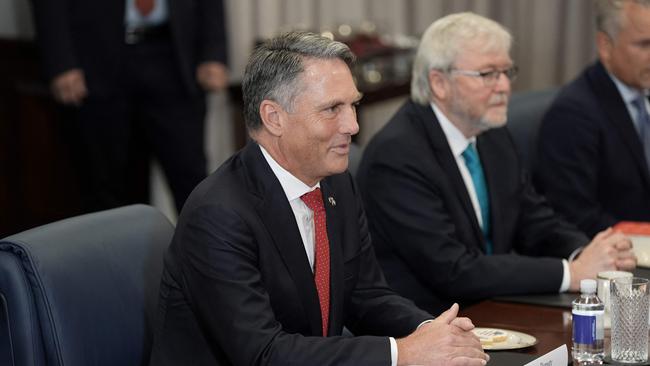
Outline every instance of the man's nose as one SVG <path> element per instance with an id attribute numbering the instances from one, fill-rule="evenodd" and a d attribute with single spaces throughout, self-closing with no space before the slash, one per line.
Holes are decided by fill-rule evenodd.
<path id="1" fill-rule="evenodd" d="M 359 125 L 357 120 L 356 107 L 352 105 L 345 114 L 342 121 L 341 128 L 341 132 L 344 134 L 356 135 L 359 131 Z"/>
<path id="2" fill-rule="evenodd" d="M 494 92 L 505 93 L 510 94 L 511 88 L 511 81 L 507 75 L 503 72 L 500 72 L 497 78 L 497 81 L 494 87 Z"/>

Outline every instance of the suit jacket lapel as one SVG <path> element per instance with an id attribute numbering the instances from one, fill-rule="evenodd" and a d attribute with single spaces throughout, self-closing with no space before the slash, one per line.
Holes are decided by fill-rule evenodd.
<path id="1" fill-rule="evenodd" d="M 300 298 L 311 328 L 312 334 L 316 335 L 321 334 L 321 319 L 319 302 L 313 276 L 294 215 L 282 187 L 265 160 L 258 146 L 250 142 L 245 149 L 243 158 L 250 173 L 251 179 L 251 189 L 260 200 L 257 209 L 260 216 L 272 238 L 273 242 L 280 254 L 295 284 L 297 293 Z"/>
<path id="2" fill-rule="evenodd" d="M 326 180 L 322 180 L 321 187 L 326 213 L 327 227 L 327 231 L 330 249 L 330 313 L 328 334 L 337 333 L 339 328 L 341 328 L 344 320 L 342 318 L 343 314 L 344 282 L 343 274 L 344 270 L 342 254 L 343 230 L 342 216 L 336 203 L 336 194 Z"/>
<path id="3" fill-rule="evenodd" d="M 595 66 L 588 73 L 589 79 L 600 103 L 608 116 L 608 121 L 616 131 L 618 131 L 633 157 L 636 164 L 642 173 L 642 175 L 646 182 L 646 186 L 650 186 L 650 173 L 646 164 L 642 145 L 627 108 L 616 86 L 607 73 L 603 65 L 598 61 Z"/>
<path id="4" fill-rule="evenodd" d="M 452 187 L 466 214 L 472 222 L 473 232 L 477 242 L 482 243 L 482 249 L 485 250 L 486 244 L 464 181 L 445 135 L 433 111 L 430 106 L 422 106 L 411 102 L 418 112 L 418 121 L 422 125 L 425 132 L 428 136 L 436 159 L 448 178 Z"/>

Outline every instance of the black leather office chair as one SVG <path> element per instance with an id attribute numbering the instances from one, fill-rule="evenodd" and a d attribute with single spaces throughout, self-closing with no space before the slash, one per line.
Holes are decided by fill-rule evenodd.
<path id="1" fill-rule="evenodd" d="M 507 126 L 514 140 L 528 170 L 531 171 L 535 163 L 538 132 L 544 115 L 558 92 L 557 88 L 553 88 L 544 90 L 514 93 L 510 100 L 508 110 L 508 121 Z"/>
<path id="2" fill-rule="evenodd" d="M 27 366 L 138 366 L 147 364 L 151 345 L 152 331 L 151 326 L 156 310 L 163 254 L 172 237 L 173 227 L 161 213 L 149 206 L 134 205 L 72 218 L 40 227 L 0 240 L 0 358 L 0 365 Z"/>

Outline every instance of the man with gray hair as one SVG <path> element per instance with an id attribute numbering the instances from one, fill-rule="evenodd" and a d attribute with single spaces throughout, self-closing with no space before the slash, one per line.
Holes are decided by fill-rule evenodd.
<path id="1" fill-rule="evenodd" d="M 595 2 L 597 9 L 596 23 L 597 27 L 596 42 L 599 60 L 585 69 L 583 73 L 561 90 L 544 118 L 538 139 L 539 147 L 535 182 L 556 209 L 589 235 L 624 221 L 650 221 L 650 106 L 647 98 L 650 87 L 650 0 L 601 0 Z"/>
<path id="2" fill-rule="evenodd" d="M 255 49 L 246 68 L 243 85 L 246 122 L 252 141 L 197 187 L 182 210 L 174 237 L 166 256 L 160 295 L 160 308 L 151 365 L 411 365 L 485 365 L 488 357 L 482 350 L 470 319 L 457 317 L 458 305 L 454 305 L 436 319 L 390 289 L 387 285 L 374 255 L 360 198 L 347 168 L 351 136 L 358 132 L 355 108 L 361 97 L 350 72 L 353 57 L 346 45 L 311 33 L 293 32 L 275 38 Z M 354 333 L 355 337 L 341 337 L 344 325 Z"/>
<path id="3" fill-rule="evenodd" d="M 423 35 L 414 64 L 411 97 L 367 146 L 359 170 L 358 181 L 367 212 L 372 240 L 390 286 L 432 313 L 446 308 L 452 300 L 466 303 L 501 295 L 578 290 L 580 279 L 595 278 L 598 271 L 613 269 L 631 269 L 636 265 L 629 241 L 621 234 L 604 232 L 595 237 L 591 244 L 586 236 L 557 217 L 531 186 L 505 125 L 508 99 L 517 70 L 509 55 L 511 36 L 502 26 L 493 21 L 472 13 L 460 13 L 443 17 L 432 24 Z M 582 253 L 574 260 L 567 260 L 582 247 Z"/>

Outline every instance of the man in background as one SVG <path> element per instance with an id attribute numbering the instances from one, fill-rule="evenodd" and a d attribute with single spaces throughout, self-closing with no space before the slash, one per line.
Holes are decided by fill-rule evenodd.
<path id="1" fill-rule="evenodd" d="M 482 352 L 479 340 L 471 332 L 473 325 L 468 318 L 457 318 L 457 304 L 435 319 L 392 291 L 387 285 L 374 255 L 360 198 L 347 168 L 351 137 L 358 132 L 355 108 L 361 97 L 354 83 L 350 69 L 353 57 L 347 46 L 318 35 L 302 32 L 291 32 L 272 39 L 256 48 L 249 60 L 243 80 L 244 115 L 252 141 L 205 180 L 193 191 L 180 217 L 172 243 L 166 255 L 160 294 L 160 311 L 150 365 L 321 365 L 485 365 L 488 356 Z M 341 337 L 344 325 L 354 333 L 355 337 Z"/>
<path id="2" fill-rule="evenodd" d="M 135 151 L 151 151 L 160 162 L 174 196 L 176 207 L 179 211 L 190 192 L 206 175 L 204 144 L 205 91 L 217 91 L 226 87 L 226 43 L 222 0 L 65 0 L 59 1 L 33 0 L 33 11 L 44 70 L 56 100 L 72 109 L 79 148 L 77 152 L 86 211 L 94 211 L 128 204 L 131 182 L 129 175 L 129 164 Z"/>
<path id="3" fill-rule="evenodd" d="M 412 79 L 411 97 L 367 146 L 359 170 L 358 181 L 367 212 L 372 240 L 389 285 L 424 309 L 435 313 L 455 300 L 465 304 L 499 295 L 558 292 L 578 289 L 580 279 L 595 278 L 598 271 L 634 268 L 635 262 L 630 243 L 622 234 L 606 231 L 599 234 L 591 241 L 574 227 L 562 221 L 533 189 L 505 126 L 512 81 L 518 72 L 510 57 L 511 35 L 498 23 L 472 13 L 460 13 L 443 17 L 432 24 L 424 34 L 416 56 Z"/>
<path id="4" fill-rule="evenodd" d="M 650 85 L 650 0 L 597 0 L 596 37 L 599 60 L 589 67 L 575 80 L 563 88 L 544 117 L 538 139 L 539 146 L 535 182 L 556 209 L 590 236 L 621 221 L 650 221 L 650 122 L 647 96 Z"/>

